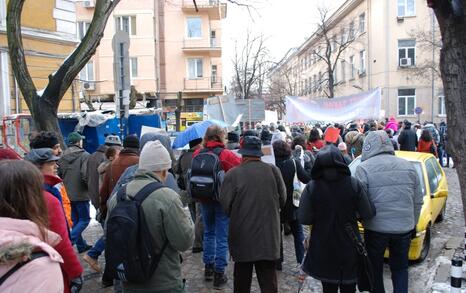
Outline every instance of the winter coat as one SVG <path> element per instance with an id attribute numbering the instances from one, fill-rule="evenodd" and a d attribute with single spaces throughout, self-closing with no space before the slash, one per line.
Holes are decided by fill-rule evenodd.
<path id="1" fill-rule="evenodd" d="M 99 197 L 99 180 L 100 176 L 99 175 L 98 168 L 102 162 L 106 161 L 105 153 L 108 148 L 109 147 L 105 145 L 101 145 L 94 153 L 89 156 L 87 167 L 88 177 L 88 184 L 89 196 L 94 207 L 98 210 L 100 202 Z"/>
<path id="2" fill-rule="evenodd" d="M 44 239 L 37 225 L 31 221 L 0 217 L 0 277 L 4 276 L 7 272 L 17 264 L 25 259 L 30 257 L 32 251 L 44 251 L 49 256 L 37 258 L 25 265 L 9 277 L 0 287 L 0 292 L 5 293 L 15 293 L 19 292 L 36 293 L 64 293 L 64 285 L 60 265 L 63 261 L 62 257 L 51 247 L 57 245 L 60 241 L 60 236 L 53 232 L 46 230 L 46 237 Z"/>
<path id="3" fill-rule="evenodd" d="M 191 149 L 186 151 L 181 154 L 176 165 L 175 172 L 176 175 L 178 175 L 178 180 L 177 180 L 179 188 L 182 190 L 186 190 L 187 186 L 186 187 L 187 179 L 187 173 L 191 166 L 192 161 L 192 157 L 195 151 L 195 149 Z"/>
<path id="4" fill-rule="evenodd" d="M 440 144 L 440 134 L 438 130 L 437 129 L 434 124 L 429 123 L 429 124 L 424 125 L 422 129 L 429 130 L 434 141 L 436 145 Z"/>
<path id="5" fill-rule="evenodd" d="M 107 214 L 106 213 L 106 203 L 111 194 L 111 193 L 120 177 L 123 173 L 128 167 L 139 163 L 139 155 L 135 151 L 128 149 L 123 149 L 118 156 L 106 169 L 102 186 L 100 189 L 100 208 L 103 215 Z"/>
<path id="6" fill-rule="evenodd" d="M 58 175 L 63 179 L 70 201 L 88 201 L 89 197 L 87 185 L 88 180 L 87 171 L 87 162 L 90 155 L 84 149 L 74 145 L 65 150 L 63 155 L 58 162 L 59 167 L 58 170 Z"/>
<path id="7" fill-rule="evenodd" d="M 315 151 L 314 150 L 315 147 L 318 151 L 319 150 L 325 146 L 325 144 L 323 140 L 318 140 L 314 142 L 309 142 L 307 146 L 307 150 L 311 151 Z"/>
<path id="8" fill-rule="evenodd" d="M 362 151 L 362 147 L 364 142 L 365 137 L 364 134 L 363 134 L 358 131 L 351 131 L 346 134 L 345 138 L 345 142 L 347 146 L 348 152 L 349 155 L 353 158 L 355 158 L 361 155 Z"/>
<path id="9" fill-rule="evenodd" d="M 434 141 L 425 141 L 421 138 L 418 143 L 418 147 L 417 151 L 419 152 L 430 153 L 434 155 L 436 157 L 438 157 L 437 150 L 437 148 Z"/>
<path id="10" fill-rule="evenodd" d="M 44 191 L 44 197 L 47 207 L 49 226 L 50 231 L 57 233 L 61 238 L 58 244 L 54 245 L 54 249 L 60 254 L 64 261 L 61 266 L 63 277 L 65 292 L 70 292 L 69 287 L 70 281 L 78 277 L 83 273 L 83 269 L 70 241 L 69 230 L 60 201 L 51 193 L 45 190 Z"/>
<path id="11" fill-rule="evenodd" d="M 309 182 L 311 178 L 310 175 L 305 172 L 299 161 L 293 159 L 289 157 L 275 157 L 276 165 L 280 170 L 286 188 L 287 196 L 285 205 L 281 212 L 281 220 L 284 222 L 288 222 L 292 221 L 297 220 L 297 208 L 293 204 L 293 180 L 296 173 L 299 181 L 305 184 Z"/>
<path id="12" fill-rule="evenodd" d="M 418 139 L 415 131 L 413 130 L 409 127 L 405 127 L 398 137 L 398 142 L 400 145 L 400 150 L 403 151 L 416 151 L 416 148 L 418 144 Z"/>
<path id="13" fill-rule="evenodd" d="M 364 221 L 363 222 L 365 229 L 377 232 L 398 234 L 408 232 L 414 229 L 419 217 L 421 208 L 423 203 L 423 196 L 419 178 L 415 169 L 412 163 L 404 159 L 395 156 L 392 144 L 386 133 L 381 133 L 384 131 L 378 131 L 371 134 L 367 137 L 363 147 L 363 152 L 360 165 L 356 169 L 355 176 L 365 184 L 368 190 L 369 198 L 377 210 L 377 214 L 373 219 Z"/>
<path id="14" fill-rule="evenodd" d="M 357 222 L 358 218 L 369 219 L 375 215 L 375 210 L 368 200 L 366 187 L 356 178 L 351 177 L 350 171 L 340 151 L 335 146 L 328 146 L 320 151 L 316 158 L 316 162 L 312 170 L 312 180 L 306 187 L 302 195 L 298 212 L 300 224 L 312 225 L 309 247 L 302 269 L 311 276 L 321 281 L 340 284 L 349 284 L 357 282 L 358 255 L 355 245 L 345 229 L 346 224 L 350 225 L 355 233 L 359 234 Z"/>
<path id="15" fill-rule="evenodd" d="M 188 210 L 183 208 L 181 201 L 178 194 L 169 188 L 161 188 L 149 195 L 142 204 L 147 223 L 150 223 L 149 228 L 151 234 L 154 240 L 154 245 L 157 252 L 159 252 L 166 240 L 168 244 L 163 254 L 157 269 L 151 279 L 144 283 L 140 284 L 125 283 L 123 288 L 138 292 L 184 292 L 181 273 L 180 252 L 185 251 L 191 247 L 194 239 L 194 227 Z M 152 172 L 144 170 L 138 170 L 133 181 L 128 182 L 126 192 L 128 196 L 133 197 L 146 185 L 155 181 L 160 182 L 161 180 Z M 112 197 L 108 204 L 110 213 L 112 209 L 116 204 L 116 197 Z"/>
<path id="16" fill-rule="evenodd" d="M 113 162 L 109 160 L 104 160 L 99 166 L 97 170 L 98 170 L 99 176 L 99 191 L 102 186 L 104 181 L 104 177 L 106 173 L 108 166 Z M 100 194 L 99 196 L 99 205 L 100 203 Z"/>
<path id="17" fill-rule="evenodd" d="M 394 134 L 395 133 L 398 131 L 398 123 L 394 117 L 391 117 L 387 123 L 384 129 L 386 130 L 388 129 L 392 129 Z"/>
<path id="18" fill-rule="evenodd" d="M 44 188 L 60 201 L 64 211 L 66 220 L 69 228 L 73 226 L 71 219 L 71 204 L 66 192 L 62 179 L 57 176 L 48 175 L 44 175 Z"/>
<path id="19" fill-rule="evenodd" d="M 286 198 L 286 189 L 279 169 L 272 165 L 259 161 L 247 161 L 227 173 L 221 188 L 220 202 L 226 214 L 230 217 L 229 230 L 229 251 L 235 262 L 253 262 L 263 260 L 273 261 L 280 258 L 280 209 L 284 206 Z"/>
<path id="20" fill-rule="evenodd" d="M 315 161 L 315 157 L 313 153 L 312 152 L 308 150 L 304 150 L 302 160 L 301 159 L 300 155 L 301 155 L 299 150 L 295 149 L 292 153 L 294 159 L 303 163 L 304 163 L 304 166 L 303 166 L 306 173 L 310 176 L 311 172 L 313 166 Z"/>

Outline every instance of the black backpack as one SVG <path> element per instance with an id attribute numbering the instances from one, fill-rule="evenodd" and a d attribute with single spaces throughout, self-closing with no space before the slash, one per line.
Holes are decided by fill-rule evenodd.
<path id="1" fill-rule="evenodd" d="M 106 259 L 106 269 L 112 278 L 133 283 L 143 283 L 151 278 L 157 268 L 168 242 L 166 240 L 159 254 L 155 253 L 154 241 L 150 233 L 141 204 L 150 194 L 165 186 L 161 183 L 157 182 L 153 182 L 144 187 L 132 198 L 126 196 L 126 186 L 122 187 L 117 194 L 117 203 L 114 209 L 110 213 L 107 221 L 105 259 Z"/>
<path id="2" fill-rule="evenodd" d="M 191 197 L 195 199 L 203 199 L 210 198 L 208 199 L 218 200 L 219 198 L 220 187 L 223 181 L 225 173 L 222 167 L 219 157 L 224 148 L 216 148 L 212 149 L 202 149 L 199 154 L 192 159 L 191 168 L 188 172 L 188 191 Z"/>

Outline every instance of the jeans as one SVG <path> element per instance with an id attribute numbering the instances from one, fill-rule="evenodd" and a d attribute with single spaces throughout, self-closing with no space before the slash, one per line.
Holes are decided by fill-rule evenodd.
<path id="1" fill-rule="evenodd" d="M 209 265 L 214 264 L 215 272 L 224 273 L 227 265 L 228 243 L 228 237 L 229 219 L 222 209 L 220 203 L 216 202 L 208 202 L 206 203 L 202 203 L 202 216 L 204 225 L 203 256 L 204 264 Z"/>
<path id="2" fill-rule="evenodd" d="M 199 203 L 195 203 L 196 210 L 195 213 L 195 222 L 194 220 L 195 226 L 195 237 L 193 247 L 196 248 L 202 248 L 203 246 L 203 242 L 204 228 L 201 211 L 201 204 Z"/>
<path id="3" fill-rule="evenodd" d="M 294 221 L 288 222 L 288 224 L 290 227 L 294 240 L 294 241 L 296 260 L 298 264 L 302 264 L 304 257 L 305 250 L 304 247 L 304 233 L 302 225 L 296 220 Z M 280 262 L 283 262 L 283 239 L 281 239 L 280 252 Z"/>
<path id="4" fill-rule="evenodd" d="M 92 258 L 97 260 L 100 255 L 102 254 L 105 249 L 105 241 L 104 236 L 101 236 L 98 240 L 94 245 L 87 253 Z M 102 223 L 101 222 L 102 228 L 104 228 L 104 224 Z"/>
<path id="5" fill-rule="evenodd" d="M 324 293 L 339 293 L 337 292 L 344 293 L 355 293 L 356 291 L 356 284 L 338 284 L 328 283 L 322 282 L 323 292 Z M 337 290 L 340 289 L 340 291 Z"/>
<path id="6" fill-rule="evenodd" d="M 253 267 L 255 267 L 257 277 L 261 293 L 277 293 L 278 291 L 277 279 L 275 267 L 275 261 L 267 261 L 263 261 L 249 262 L 236 262 L 234 266 L 234 293 L 250 293 L 251 289 L 251 285 L 253 272 Z"/>
<path id="7" fill-rule="evenodd" d="M 394 293 L 408 293 L 408 255 L 411 239 L 411 232 L 400 234 L 394 234 L 382 233 L 366 230 L 364 236 L 367 249 L 374 270 L 375 286 L 373 293 L 384 293 L 383 274 L 383 263 L 385 250 L 388 246 L 390 252 L 389 263 Z"/>
<path id="8" fill-rule="evenodd" d="M 90 221 L 90 215 L 89 211 L 90 207 L 89 201 L 72 201 L 71 203 L 73 227 L 71 231 L 71 240 L 72 244 L 76 244 L 78 251 L 82 251 L 86 249 L 87 245 L 86 241 L 83 238 L 81 234 L 87 227 Z"/>

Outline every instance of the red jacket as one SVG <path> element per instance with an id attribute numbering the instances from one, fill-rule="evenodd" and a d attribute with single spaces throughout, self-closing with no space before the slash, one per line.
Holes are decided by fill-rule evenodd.
<path id="1" fill-rule="evenodd" d="M 428 142 L 421 139 L 419 139 L 418 144 L 417 151 L 419 152 L 430 153 L 437 157 L 438 157 L 437 152 L 437 148 L 434 142 L 435 141 L 432 141 Z"/>
<path id="2" fill-rule="evenodd" d="M 63 274 L 65 293 L 70 292 L 69 285 L 70 280 L 78 277 L 83 273 L 83 269 L 69 239 L 69 233 L 63 209 L 58 199 L 56 198 L 50 193 L 44 190 L 43 195 L 47 205 L 48 218 L 49 222 L 49 230 L 50 230 L 58 234 L 62 239 L 54 248 L 61 256 L 64 261 L 61 265 L 62 272 Z"/>
<path id="3" fill-rule="evenodd" d="M 241 164 L 241 158 L 236 155 L 231 151 L 227 149 L 225 149 L 225 145 L 220 142 L 210 141 L 206 143 L 205 148 L 222 148 L 224 149 L 220 154 L 219 158 L 221 162 L 223 170 L 226 172 L 231 169 Z M 199 153 L 201 149 L 197 149 L 193 154 L 193 157 L 197 156 Z"/>

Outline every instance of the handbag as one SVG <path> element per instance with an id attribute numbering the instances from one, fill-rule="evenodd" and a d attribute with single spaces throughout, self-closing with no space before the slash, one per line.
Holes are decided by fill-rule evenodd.
<path id="1" fill-rule="evenodd" d="M 370 261 L 367 250 L 364 243 L 361 238 L 354 230 L 350 223 L 345 223 L 345 230 L 355 246 L 358 254 L 358 273 L 357 271 L 358 282 L 357 284 L 359 291 L 365 291 L 372 292 L 374 289 L 374 273 L 371 261 Z"/>
<path id="2" fill-rule="evenodd" d="M 297 208 L 299 207 L 299 204 L 302 192 L 303 189 L 300 181 L 298 180 L 297 175 L 297 170 L 296 163 L 294 159 L 292 159 L 295 169 L 293 183 L 293 192 L 292 197 L 293 201 L 293 205 Z"/>

